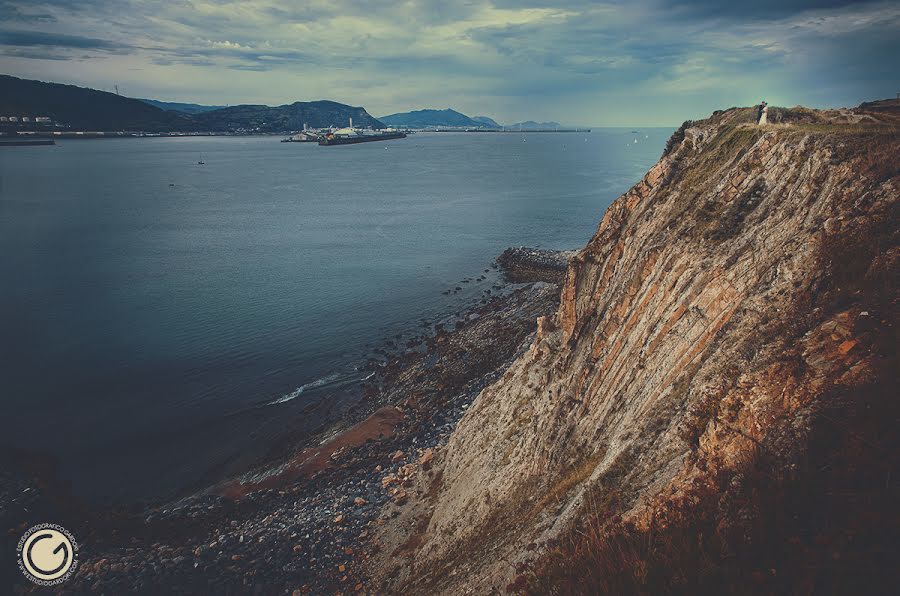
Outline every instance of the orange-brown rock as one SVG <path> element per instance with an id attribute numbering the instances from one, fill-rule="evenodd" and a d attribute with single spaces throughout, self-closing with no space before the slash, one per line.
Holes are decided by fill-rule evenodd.
<path id="1" fill-rule="evenodd" d="M 894 115 L 862 109 L 824 112 L 798 108 L 784 111 L 781 125 L 755 127 L 751 109 L 732 109 L 684 126 L 649 173 L 608 208 L 592 240 L 570 260 L 556 316 L 540 320 L 532 349 L 515 361 L 501 379 L 482 391 L 432 465 L 441 479 L 418 478 L 429 485 L 380 534 L 387 545 L 371 566 L 385 593 L 502 593 L 515 576 L 515 565 L 531 558 L 529 546 L 564 535 L 597 499 L 615 511 L 611 522 L 646 527 L 666 519 L 673 495 L 692 496 L 692 489 L 735 475 L 765 445 L 803 452 L 813 410 L 826 401 L 835 383 L 847 388 L 875 375 L 879 333 L 894 334 L 897 298 L 879 293 L 896 291 L 898 252 L 896 228 L 900 182 L 900 130 Z M 859 318 L 879 321 L 884 330 L 859 325 Z"/>

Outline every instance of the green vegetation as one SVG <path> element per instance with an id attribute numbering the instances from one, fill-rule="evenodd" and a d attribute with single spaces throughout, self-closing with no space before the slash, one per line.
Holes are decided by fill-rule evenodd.
<path id="1" fill-rule="evenodd" d="M 355 126 L 363 127 L 384 128 L 383 124 L 368 114 L 364 108 L 350 106 L 331 101 L 297 102 L 283 106 L 242 105 L 192 113 L 170 109 L 161 109 L 142 100 L 123 97 L 116 94 L 81 87 L 21 79 L 0 74 L 0 115 L 15 116 L 47 116 L 73 130 L 111 131 L 176 132 L 250 132 L 275 133 L 302 129 L 305 124 L 315 128 L 347 126 L 351 117 Z"/>
<path id="2" fill-rule="evenodd" d="M 194 114 L 206 112 L 222 108 L 227 106 L 211 106 L 198 104 L 174 102 L 167 102 L 149 99 L 139 99 L 150 105 L 169 111 L 175 111 L 190 114 Z"/>
<path id="3" fill-rule="evenodd" d="M 76 130 L 106 131 L 117 130 L 135 130 L 151 132 L 172 131 L 196 131 L 196 126 L 190 116 L 182 113 L 165 111 L 136 99 L 122 97 L 116 94 L 75 86 L 21 79 L 0 74 L 0 115 L 11 116 L 47 116 Z"/>
<path id="4" fill-rule="evenodd" d="M 426 109 L 394 114 L 382 117 L 381 121 L 388 125 L 415 128 L 440 127 L 479 128 L 496 128 L 485 121 L 474 119 L 454 110 L 449 108 L 442 110 Z"/>
<path id="5" fill-rule="evenodd" d="M 384 124 L 368 114 L 364 108 L 347 106 L 333 101 L 322 100 L 311 102 L 296 102 L 292 104 L 273 107 L 261 105 L 240 105 L 202 113 L 195 116 L 195 121 L 200 129 L 218 132 L 246 129 L 262 132 L 276 132 L 302 129 L 305 124 L 313 128 L 344 127 L 349 126 L 349 119 L 352 118 L 354 126 L 361 127 L 383 128 Z"/>

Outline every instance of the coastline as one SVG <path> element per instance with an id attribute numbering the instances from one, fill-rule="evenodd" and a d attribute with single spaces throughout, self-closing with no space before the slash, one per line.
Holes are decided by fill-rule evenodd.
<path id="1" fill-rule="evenodd" d="M 29 479 L 5 479 L 3 521 L 8 530 L 29 525 L 36 511 L 60 520 L 87 546 L 76 576 L 66 586 L 74 590 L 143 590 L 162 587 L 185 592 L 246 586 L 258 569 L 267 569 L 266 588 L 283 591 L 297 589 L 316 592 L 355 585 L 357 560 L 370 549 L 366 539 L 407 497 L 406 488 L 416 467 L 427 467 L 434 452 L 442 446 L 474 397 L 502 374 L 508 365 L 531 344 L 538 317 L 555 312 L 559 298 L 559 285 L 545 281 L 558 277 L 557 264 L 542 271 L 528 260 L 531 278 L 516 271 L 517 259 L 504 259 L 503 270 L 508 283 L 488 290 L 480 301 L 429 326 L 429 331 L 401 346 L 389 340 L 381 360 L 371 359 L 361 371 L 367 378 L 357 401 L 322 424 L 321 430 L 301 438 L 286 437 L 244 473 L 210 485 L 184 498 L 151 506 L 91 506 L 72 499 L 53 480 L 52 472 L 25 471 Z M 306 411 L 329 410 L 328 404 L 314 403 Z"/>

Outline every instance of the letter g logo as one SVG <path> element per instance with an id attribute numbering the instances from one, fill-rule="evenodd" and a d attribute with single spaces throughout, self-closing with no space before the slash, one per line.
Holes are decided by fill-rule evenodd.
<path id="1" fill-rule="evenodd" d="M 29 529 L 19 541 L 17 549 L 19 567 L 27 578 L 40 585 L 56 585 L 68 579 L 74 571 L 77 565 L 77 558 L 78 546 L 70 533 L 60 526 L 51 524 L 40 524 Z"/>

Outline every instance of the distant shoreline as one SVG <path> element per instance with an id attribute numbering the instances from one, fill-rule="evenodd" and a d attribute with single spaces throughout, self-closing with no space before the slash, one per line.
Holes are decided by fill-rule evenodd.
<path id="1" fill-rule="evenodd" d="M 260 136 L 281 136 L 295 134 L 299 131 L 262 132 L 258 131 L 250 132 L 153 132 L 129 131 L 33 131 L 0 132 L 0 140 L 55 139 L 72 139 L 76 140 L 91 139 L 130 138 L 168 138 L 191 137 L 237 137 Z M 405 132 L 437 133 L 591 133 L 591 128 L 543 129 L 525 129 L 521 130 L 509 129 L 411 129 L 401 129 Z"/>

